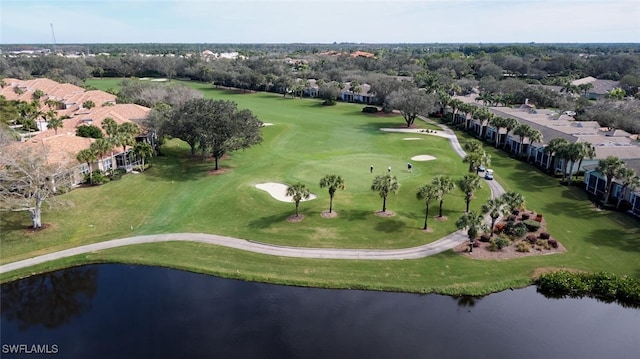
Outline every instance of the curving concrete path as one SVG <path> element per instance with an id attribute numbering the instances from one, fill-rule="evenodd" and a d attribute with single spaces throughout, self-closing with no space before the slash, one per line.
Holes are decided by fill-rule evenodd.
<path id="1" fill-rule="evenodd" d="M 0 266 L 0 274 L 67 257 L 118 247 L 139 244 L 175 241 L 187 241 L 204 243 L 269 255 L 288 257 L 316 259 L 384 260 L 417 259 L 443 252 L 452 248 L 468 240 L 466 233 L 462 231 L 457 231 L 431 243 L 415 247 L 399 249 L 347 249 L 325 248 L 310 248 L 282 246 L 223 236 L 199 233 L 180 233 L 145 235 L 112 240 L 77 247 L 10 263 Z M 444 125 L 433 122 L 427 119 L 422 119 L 440 126 L 447 135 L 454 151 L 462 157 L 466 155 L 452 130 Z M 488 182 L 492 197 L 496 197 L 505 192 L 496 180 Z"/>

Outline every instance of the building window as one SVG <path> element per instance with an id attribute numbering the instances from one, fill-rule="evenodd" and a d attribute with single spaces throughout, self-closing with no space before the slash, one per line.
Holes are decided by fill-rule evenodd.
<path id="1" fill-rule="evenodd" d="M 89 167 L 87 164 L 82 164 L 80 167 L 80 174 L 83 175 L 88 174 L 90 172 Z"/>
<path id="2" fill-rule="evenodd" d="M 112 159 L 110 158 L 103 160 L 103 170 L 105 170 L 106 171 L 111 169 L 112 167 Z"/>

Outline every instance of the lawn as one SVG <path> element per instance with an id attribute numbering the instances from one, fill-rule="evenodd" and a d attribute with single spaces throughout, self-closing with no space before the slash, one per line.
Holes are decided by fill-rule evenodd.
<path id="1" fill-rule="evenodd" d="M 207 175 L 212 163 L 190 158 L 186 147 L 179 141 L 170 142 L 164 151 L 164 156 L 153 159 L 153 167 L 143 174 L 126 176 L 105 186 L 78 189 L 61 198 L 74 204 L 58 210 L 46 212 L 43 219 L 52 226 L 41 232 L 31 234 L 23 230 L 30 220 L 24 212 L 2 215 L 3 238 L 0 244 L 3 263 L 78 245 L 137 234 L 172 232 L 207 232 L 279 244 L 315 247 L 386 248 L 407 247 L 430 242 L 454 230 L 454 222 L 464 209 L 463 195 L 458 191 L 445 198 L 445 222 L 430 220 L 434 233 L 420 231 L 424 214 L 424 204 L 414 198 L 417 188 L 439 173 L 461 178 L 467 168 L 453 152 L 445 139 L 428 136 L 418 141 L 403 141 L 409 135 L 380 132 L 379 127 L 398 127 L 404 123 L 401 117 L 381 117 L 362 114 L 358 105 L 340 104 L 334 107 L 323 107 L 313 100 L 287 99 L 266 93 L 246 94 L 216 90 L 205 84 L 191 84 L 209 97 L 236 101 L 241 108 L 249 108 L 263 121 L 275 124 L 263 129 L 264 143 L 248 150 L 234 153 L 221 164 L 228 172 L 220 175 Z M 449 252 L 418 260 L 370 262 L 290 259 L 253 254 L 212 246 L 184 243 L 165 243 L 114 249 L 71 258 L 2 276 L 3 281 L 33 272 L 90 262 L 113 261 L 167 266 L 231 277 L 289 284 L 425 292 L 480 294 L 528 284 L 535 268 L 568 268 L 593 271 L 604 270 L 639 277 L 640 227 L 637 220 L 621 214 L 594 210 L 581 189 L 561 187 L 557 181 L 490 148 L 496 178 L 506 189 L 520 192 L 526 197 L 528 208 L 544 213 L 550 233 L 568 248 L 568 253 L 498 261 L 471 260 Z M 288 223 L 285 218 L 294 213 L 294 204 L 275 201 L 267 194 L 254 188 L 254 184 L 269 181 L 291 183 L 301 180 L 319 199 L 301 203 L 301 211 L 306 217 L 302 223 Z M 373 212 L 382 208 L 382 201 L 370 188 L 373 176 L 368 172 L 371 163 L 380 174 L 390 165 L 401 185 L 399 194 L 389 196 L 388 209 L 397 213 L 395 217 L 379 218 Z M 319 178 L 328 173 L 337 173 L 345 178 L 347 189 L 336 194 L 333 207 L 341 214 L 335 219 L 320 218 L 320 212 L 328 208 L 328 194 L 319 188 Z M 413 174 L 406 173 L 406 162 L 417 154 L 433 154 L 438 160 L 426 162 L 413 162 Z M 471 204 L 476 209 L 489 194 L 486 186 Z M 432 205 L 432 214 L 436 214 L 438 205 Z M 469 138 L 459 134 L 463 142 Z"/>

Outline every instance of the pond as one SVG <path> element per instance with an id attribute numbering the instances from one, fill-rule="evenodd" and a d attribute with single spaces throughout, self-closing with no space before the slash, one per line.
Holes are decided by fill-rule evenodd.
<path id="1" fill-rule="evenodd" d="M 2 285 L 1 346 L 3 358 L 271 358 L 636 358 L 640 352 L 640 310 L 599 302 L 593 299 L 549 299 L 537 293 L 534 287 L 502 292 L 481 298 L 377 292 L 290 287 L 225 279 L 165 268 L 110 264 L 77 267 L 45 274 Z"/>

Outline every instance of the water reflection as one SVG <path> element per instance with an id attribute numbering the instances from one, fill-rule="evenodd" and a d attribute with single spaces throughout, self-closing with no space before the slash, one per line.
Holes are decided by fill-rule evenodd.
<path id="1" fill-rule="evenodd" d="M 90 310 L 92 301 L 97 289 L 98 271 L 96 267 L 85 266 L 87 267 L 77 267 L 30 277 L 3 285 L 1 293 L 1 307 L 2 317 L 11 322 L 16 321 L 19 330 L 23 331 L 29 327 L 41 325 L 51 329 L 56 328 L 68 322 L 72 319 Z"/>
<path id="2" fill-rule="evenodd" d="M 60 349 L 60 357 L 71 358 L 306 358 L 574 358 L 635 357 L 640 351 L 637 330 L 640 325 L 640 312 L 587 299 L 549 300 L 538 294 L 533 287 L 482 297 L 449 297 L 445 296 L 289 287 L 224 279 L 162 268 L 115 265 L 84 266 L 94 284 L 85 286 L 87 290 L 70 289 L 86 300 L 81 306 L 86 310 L 68 316 L 63 325 L 45 327 L 32 324 L 25 326 L 16 320 L 15 310 L 5 313 L 5 291 L 18 285 L 27 288 L 27 294 L 18 296 L 37 297 L 34 285 L 12 283 L 2 287 L 2 343 L 56 343 Z M 46 318 L 49 313 L 40 313 L 44 319 L 34 314 L 31 323 L 56 322 Z M 57 272 L 52 278 L 65 278 L 70 275 Z"/>

